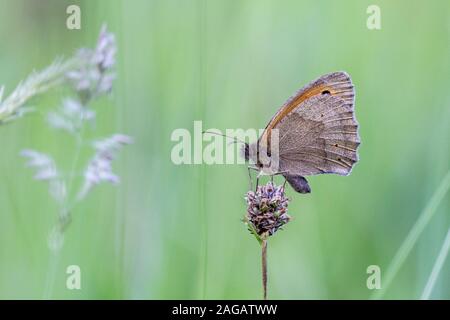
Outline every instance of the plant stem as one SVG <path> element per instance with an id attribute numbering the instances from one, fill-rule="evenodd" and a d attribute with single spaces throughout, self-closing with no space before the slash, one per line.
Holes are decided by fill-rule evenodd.
<path id="1" fill-rule="evenodd" d="M 424 290 L 421 296 L 421 300 L 427 300 L 429 299 L 435 284 L 438 278 L 447 256 L 450 250 L 450 229 L 449 229 L 441 249 L 431 272 Z"/>
<path id="2" fill-rule="evenodd" d="M 450 190 L 450 171 L 448 171 L 446 175 L 419 216 L 395 255 L 388 268 L 383 283 L 383 287 L 372 295 L 371 299 L 381 299 L 384 295 L 386 291 L 411 252 L 423 231 L 430 221 L 436 212 L 440 204 L 449 190 Z"/>
<path id="3" fill-rule="evenodd" d="M 50 299 L 52 294 L 55 283 L 60 257 L 61 248 L 58 248 L 55 252 L 51 252 L 49 267 L 46 278 L 46 283 L 44 295 L 44 299 Z M 73 185 L 74 178 L 78 161 L 79 161 L 81 149 L 83 142 L 83 133 L 82 128 L 76 137 L 77 141 L 77 145 L 74 158 L 72 162 L 67 183 L 67 197 L 70 197 Z M 60 211 L 59 216 L 58 223 L 60 223 L 61 232 L 64 233 L 65 229 L 71 220 L 72 209 L 76 202 L 70 204 L 70 200 L 66 198 L 63 206 Z M 61 221 L 61 213 L 65 215 Z M 63 221 L 63 224 L 60 222 Z"/>
<path id="4" fill-rule="evenodd" d="M 71 164 L 69 175 L 68 185 L 67 192 L 68 198 L 69 196 L 70 198 L 73 187 L 74 178 L 76 171 L 77 165 L 80 157 L 82 145 L 83 145 L 83 135 L 84 131 L 83 130 L 83 125 L 76 136 L 76 148 L 75 152 L 74 157 Z M 72 207 L 70 204 L 68 207 Z"/>
<path id="5" fill-rule="evenodd" d="M 49 266 L 46 277 L 45 289 L 43 298 L 46 300 L 51 299 L 55 282 L 59 263 L 60 254 L 60 250 L 55 251 L 57 252 L 52 252 L 50 253 Z"/>
<path id="6" fill-rule="evenodd" d="M 267 240 L 263 239 L 261 244 L 262 248 L 262 275 L 263 293 L 263 299 L 266 300 L 267 300 Z"/>

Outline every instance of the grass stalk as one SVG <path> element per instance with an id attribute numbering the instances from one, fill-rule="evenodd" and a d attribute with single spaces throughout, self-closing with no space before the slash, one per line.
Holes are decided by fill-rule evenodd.
<path id="1" fill-rule="evenodd" d="M 55 283 L 60 257 L 61 252 L 61 248 L 52 251 L 50 257 L 49 268 L 46 277 L 46 283 L 45 288 L 44 299 L 51 299 Z M 82 127 L 76 137 L 76 148 L 74 157 L 68 175 L 68 183 L 67 196 L 70 197 L 73 188 L 74 178 L 76 174 L 77 165 L 79 161 L 81 150 L 83 143 L 83 127 Z M 67 227 L 66 223 L 70 223 L 71 219 L 71 212 L 77 201 L 76 199 L 71 205 L 66 198 L 64 209 L 63 207 L 61 213 L 68 216 L 63 219 L 58 221 L 65 221 L 60 225 L 61 233 L 64 233 L 65 228 Z"/>
<path id="2" fill-rule="evenodd" d="M 446 237 L 440 251 L 427 282 L 425 287 L 421 296 L 421 300 L 428 300 L 432 292 L 437 279 L 443 266 L 447 256 L 450 249 L 450 228 L 447 233 Z"/>
<path id="3" fill-rule="evenodd" d="M 46 276 L 44 293 L 43 298 L 43 299 L 48 300 L 52 298 L 53 290 L 55 285 L 58 268 L 59 265 L 60 255 L 61 250 L 57 249 L 59 250 L 50 251 L 49 265 Z"/>
<path id="4" fill-rule="evenodd" d="M 387 270 L 386 275 L 382 284 L 382 288 L 374 293 L 371 298 L 374 299 L 381 299 L 392 282 L 397 273 L 404 263 L 406 259 L 415 245 L 419 237 L 434 215 L 441 202 L 450 188 L 450 171 L 448 171 L 426 206 L 421 213 L 398 250 L 390 264 Z"/>

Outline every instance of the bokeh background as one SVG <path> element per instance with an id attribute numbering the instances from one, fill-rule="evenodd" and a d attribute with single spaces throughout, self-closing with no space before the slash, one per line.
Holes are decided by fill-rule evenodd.
<path id="1" fill-rule="evenodd" d="M 446 1 L 371 1 L 177 0 L 101 0 L 91 1 L 39 0 L 0 0 L 0 80 L 8 93 L 34 69 L 42 69 L 58 56 L 70 56 L 78 47 L 93 46 L 103 22 L 117 35 L 118 49 L 117 78 L 112 96 L 96 102 L 97 124 L 87 135 L 97 137 L 119 132 L 133 136 L 136 143 L 122 152 L 114 166 L 123 181 L 118 187 L 101 185 L 75 210 L 73 223 L 67 231 L 50 298 L 63 299 L 256 299 L 261 297 L 260 248 L 240 220 L 245 212 L 244 194 L 249 187 L 245 165 L 174 165 L 170 159 L 172 131 L 177 128 L 193 129 L 193 120 L 202 120 L 204 128 L 263 128 L 275 111 L 296 89 L 324 73 L 343 69 L 351 75 L 356 88 L 356 110 L 362 142 L 359 162 L 350 177 L 325 175 L 309 178 L 313 193 L 305 196 L 287 190 L 292 199 L 289 212 L 295 219 L 269 241 L 269 297 L 273 299 L 367 299 L 375 296 L 366 286 L 368 265 L 380 265 L 383 280 L 396 253 L 428 204 L 432 206 L 429 220 L 381 298 L 419 299 L 450 227 L 450 194 L 444 192 L 441 202 L 433 198 L 450 168 L 450 63 L 450 3 Z M 44 184 L 32 180 L 32 174 L 18 154 L 24 148 L 34 148 L 51 154 L 65 164 L 74 156 L 70 138 L 49 128 L 44 121 L 47 111 L 57 106 L 64 93 L 57 90 L 31 101 L 38 111 L 0 128 L 0 298 L 43 298 L 51 254 L 47 246 L 47 236 L 55 220 L 56 210 Z M 450 261 L 445 261 L 430 298 L 450 299 Z M 66 266 L 79 264 L 82 274 L 82 290 L 66 290 Z M 67 5 L 79 4 L 82 14 L 82 30 L 66 30 Z M 368 30 L 366 9 L 371 4 L 380 5 L 382 30 Z M 80 158 L 87 159 L 91 150 L 85 147 Z"/>

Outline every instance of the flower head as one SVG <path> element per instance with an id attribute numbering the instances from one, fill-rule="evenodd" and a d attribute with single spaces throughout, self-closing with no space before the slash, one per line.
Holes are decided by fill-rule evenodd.
<path id="1" fill-rule="evenodd" d="M 71 134 L 73 134 L 79 131 L 83 124 L 83 122 L 92 121 L 94 120 L 96 115 L 94 111 L 88 108 L 83 106 L 78 100 L 68 98 L 63 101 L 62 107 L 61 105 L 58 110 L 48 114 L 47 119 L 49 125 L 56 129 L 60 129 L 65 131 Z"/>
<path id="2" fill-rule="evenodd" d="M 289 200 L 285 195 L 284 186 L 277 186 L 269 181 L 266 185 L 258 186 L 256 192 L 252 191 L 248 191 L 245 198 L 247 202 L 247 213 L 244 220 L 247 224 L 251 232 L 259 239 L 266 239 L 280 229 L 284 225 L 290 221 L 290 217 L 287 213 Z"/>
<path id="3" fill-rule="evenodd" d="M 120 177 L 113 173 L 112 167 L 112 163 L 118 151 L 124 146 L 133 143 L 133 141 L 131 137 L 121 134 L 115 134 L 108 138 L 94 142 L 93 145 L 96 151 L 93 157 L 90 161 L 84 173 L 85 180 L 84 185 L 78 196 L 80 199 L 84 198 L 89 191 L 95 186 L 103 182 L 108 182 L 114 185 L 118 184 L 120 181 Z"/>
<path id="4" fill-rule="evenodd" d="M 80 66 L 78 69 L 68 72 L 66 76 L 73 86 L 76 91 L 89 97 L 94 97 L 111 91 L 113 80 L 115 79 L 115 75 L 112 71 L 115 64 L 115 57 L 117 49 L 115 35 L 107 31 L 106 26 L 103 26 L 100 33 L 95 50 L 84 48 L 80 50 L 77 55 L 80 62 Z"/>
<path id="5" fill-rule="evenodd" d="M 60 174 L 57 169 L 54 160 L 49 155 L 32 150 L 26 149 L 19 154 L 28 160 L 26 165 L 31 168 L 35 169 L 34 179 L 48 182 L 49 186 L 49 192 L 52 197 L 61 204 L 66 197 L 66 187 L 64 183 L 60 178 Z"/>

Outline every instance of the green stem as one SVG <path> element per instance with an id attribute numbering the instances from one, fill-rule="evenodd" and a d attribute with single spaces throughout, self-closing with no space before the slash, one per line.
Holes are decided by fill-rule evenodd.
<path id="1" fill-rule="evenodd" d="M 76 137 L 76 144 L 77 142 L 75 154 L 70 168 L 69 177 L 68 187 L 67 192 L 67 196 L 68 194 L 69 198 L 72 190 L 76 167 L 79 160 L 82 146 L 83 142 L 83 127 L 81 127 L 79 132 L 77 136 Z"/>
<path id="2" fill-rule="evenodd" d="M 385 278 L 382 288 L 376 291 L 371 298 L 374 299 L 381 299 L 404 263 L 417 242 L 420 236 L 436 212 L 440 204 L 449 190 L 450 190 L 450 170 L 448 172 L 421 213 L 398 250 L 390 264 L 387 270 Z"/>
<path id="3" fill-rule="evenodd" d="M 267 300 L 267 240 L 262 240 L 261 246 L 262 248 L 262 275 L 263 293 L 263 299 L 266 300 Z"/>
<path id="4" fill-rule="evenodd" d="M 429 299 L 435 284 L 444 265 L 447 256 L 450 250 L 450 229 L 449 229 L 441 249 L 433 267 L 432 271 L 428 279 L 427 283 L 421 296 L 421 300 L 427 300 Z"/>
<path id="5" fill-rule="evenodd" d="M 51 298 L 56 278 L 59 263 L 60 257 L 60 250 L 55 251 L 50 253 L 49 266 L 46 277 L 45 289 L 43 298 L 47 300 Z"/>
<path id="6" fill-rule="evenodd" d="M 73 207 L 76 203 L 76 200 L 74 203 L 70 204 L 69 198 L 72 190 L 75 173 L 80 156 L 82 144 L 83 144 L 83 126 L 76 138 L 77 144 L 74 158 L 71 165 L 69 175 L 68 173 L 69 178 L 67 184 L 67 196 L 61 209 L 59 214 L 58 225 L 58 229 L 61 233 L 61 237 L 66 228 L 71 221 L 71 212 Z M 44 299 L 50 299 L 52 295 L 53 290 L 55 283 L 60 257 L 61 248 L 57 248 L 54 252 L 51 252 L 49 267 L 46 278 L 46 282 L 44 295 Z"/>

